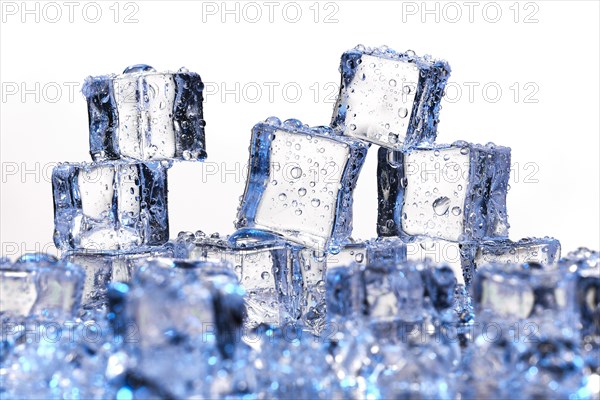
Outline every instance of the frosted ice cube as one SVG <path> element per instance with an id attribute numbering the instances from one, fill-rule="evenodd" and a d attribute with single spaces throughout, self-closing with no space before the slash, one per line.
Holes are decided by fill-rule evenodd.
<path id="1" fill-rule="evenodd" d="M 385 47 L 372 49 L 359 46 L 342 54 L 340 67 L 341 77 L 340 93 L 333 113 L 332 126 L 349 136 L 365 140 L 390 149 L 399 149 L 427 143 L 431 144 L 435 140 L 441 101 L 446 83 L 450 74 L 450 66 L 444 61 L 432 59 L 428 56 L 418 57 L 411 51 L 399 53 Z"/>
<path id="2" fill-rule="evenodd" d="M 288 120 L 282 123 L 275 116 L 253 127 L 250 150 L 249 173 L 245 190 L 238 213 L 236 227 L 262 229 L 276 233 L 291 241 L 323 251 L 331 245 L 341 244 L 350 236 L 352 227 L 352 194 L 368 148 L 364 143 L 344 137 L 334 135 L 329 127 L 309 127 L 296 120 Z"/>
<path id="3" fill-rule="evenodd" d="M 206 158 L 204 125 L 202 102 L 202 93 L 204 86 L 198 74 L 182 69 L 174 73 L 168 72 L 158 73 L 151 66 L 137 65 L 128 68 L 120 75 L 89 77 L 85 80 L 82 91 L 88 101 L 88 107 L 90 138 L 90 152 L 94 161 L 112 160 L 125 158 L 139 160 L 202 160 Z"/>
<path id="4" fill-rule="evenodd" d="M 510 149 L 490 144 L 483 146 L 460 142 L 449 145 L 440 145 L 430 148 L 418 148 L 407 152 L 391 151 L 381 148 L 378 154 L 378 182 L 379 206 L 377 230 L 380 236 L 400 236 L 407 242 L 419 236 L 424 236 L 458 242 L 488 238 L 507 237 L 508 227 L 506 208 L 506 197 L 510 168 Z"/>
<path id="5" fill-rule="evenodd" d="M 99 251 L 128 250 L 145 246 L 162 245 L 168 241 L 167 190 L 167 169 L 170 165 L 157 162 L 141 163 L 130 163 L 121 161 L 103 162 L 105 163 L 60 164 L 53 169 L 52 179 L 54 202 L 54 220 L 55 224 L 54 241 L 57 247 L 62 250 L 88 250 Z"/>

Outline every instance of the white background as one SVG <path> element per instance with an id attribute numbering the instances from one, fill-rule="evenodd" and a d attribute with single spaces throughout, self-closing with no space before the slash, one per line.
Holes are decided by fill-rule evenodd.
<path id="1" fill-rule="evenodd" d="M 1 158 L 2 168 L 0 228 L 3 255 L 14 257 L 23 251 L 52 250 L 53 211 L 50 178 L 53 162 L 89 160 L 86 104 L 79 92 L 84 77 L 122 71 L 129 64 L 147 63 L 159 70 L 176 70 L 182 66 L 200 73 L 207 86 L 205 108 L 208 157 L 207 164 L 177 164 L 169 173 L 169 207 L 172 238 L 181 230 L 231 233 L 239 197 L 243 191 L 243 174 L 252 125 L 268 116 L 293 117 L 311 125 L 327 125 L 331 120 L 340 53 L 360 43 L 370 46 L 385 44 L 396 50 L 412 50 L 448 60 L 453 70 L 448 94 L 453 100 L 444 102 L 438 138 L 440 143 L 461 139 L 483 143 L 490 141 L 512 147 L 513 171 L 508 201 L 512 238 L 551 235 L 562 241 L 565 252 L 580 246 L 599 248 L 599 2 L 522 2 L 369 2 L 365 1 L 305 2 L 183 2 L 156 1 L 75 3 L 26 2 L 32 13 L 24 13 L 22 2 L 3 1 L 0 34 L 0 76 L 2 83 L 1 124 Z M 354 237 L 374 237 L 377 210 L 376 171 L 377 146 L 372 146 L 355 194 Z"/>

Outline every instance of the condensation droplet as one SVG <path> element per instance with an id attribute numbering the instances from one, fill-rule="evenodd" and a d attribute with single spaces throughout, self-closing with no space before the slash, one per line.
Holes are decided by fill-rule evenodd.
<path id="1" fill-rule="evenodd" d="M 295 167 L 291 169 L 290 172 L 291 177 L 295 179 L 299 179 L 302 175 L 302 169 L 298 167 Z"/>
<path id="2" fill-rule="evenodd" d="M 434 211 L 437 215 L 443 215 L 447 214 L 450 206 L 450 200 L 447 196 L 444 196 L 437 198 L 432 204 Z"/>
<path id="3" fill-rule="evenodd" d="M 408 113 L 408 112 L 407 108 L 402 107 L 398 109 L 398 114 L 400 118 L 404 118 L 407 117 Z"/>

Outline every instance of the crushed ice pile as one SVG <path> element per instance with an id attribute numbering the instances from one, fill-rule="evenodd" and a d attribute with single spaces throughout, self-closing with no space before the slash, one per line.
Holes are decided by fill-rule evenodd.
<path id="1" fill-rule="evenodd" d="M 510 147 L 459 141 L 448 145 L 435 143 L 441 101 L 450 72 L 447 62 L 388 49 L 359 46 L 341 55 L 341 89 L 330 126 L 309 127 L 294 119 L 268 118 L 252 128 L 248 176 L 233 231 L 224 235 L 184 232 L 169 241 L 167 174 L 174 161 L 201 161 L 206 158 L 203 86 L 200 76 L 185 69 L 161 74 L 145 64 L 129 67 L 122 74 L 86 78 L 83 90 L 88 105 L 91 163 L 60 163 L 52 175 L 55 225 L 54 240 L 63 258 L 28 253 L 15 261 L 0 259 L 0 396 L 7 399 L 288 398 L 356 399 L 429 398 L 467 399 L 488 398 L 600 398 L 600 268 L 598 252 L 581 248 L 561 258 L 559 241 L 550 237 L 510 240 L 506 203 L 510 166 Z M 365 241 L 351 239 L 353 218 L 364 210 L 353 210 L 353 192 L 370 145 L 378 145 L 378 237 Z"/>

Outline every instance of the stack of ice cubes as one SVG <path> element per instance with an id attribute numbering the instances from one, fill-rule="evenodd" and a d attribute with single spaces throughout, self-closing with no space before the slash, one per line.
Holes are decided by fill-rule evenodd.
<path id="1" fill-rule="evenodd" d="M 436 143 L 441 102 L 451 69 L 445 61 L 389 49 L 359 46 L 341 55 L 341 87 L 330 125 L 310 127 L 297 120 L 270 117 L 252 127 L 247 180 L 232 233 L 182 232 L 169 241 L 167 172 L 175 161 L 201 161 L 206 159 L 201 78 L 183 68 L 175 73 L 158 73 L 146 64 L 129 67 L 122 74 L 87 78 L 83 89 L 88 105 L 91 163 L 64 163 L 54 169 L 55 243 L 63 255 L 61 260 L 38 254 L 0 262 L 2 336 L 0 362 L 0 393 L 8 398 L 122 398 L 505 398 L 518 392 L 525 398 L 598 398 L 600 394 L 600 271 L 597 252 L 580 249 L 561 258 L 559 241 L 550 237 L 509 240 L 506 201 L 511 160 L 509 147 L 462 142 Z M 377 237 L 365 240 L 352 239 L 353 195 L 366 156 L 371 146 L 378 146 L 378 200 Z M 72 326 L 70 337 L 57 334 Z"/>

